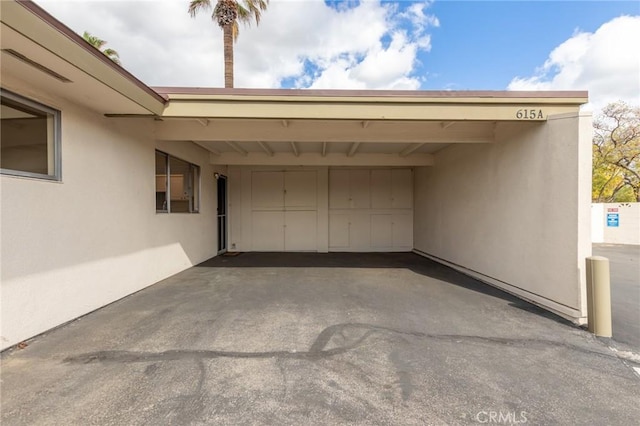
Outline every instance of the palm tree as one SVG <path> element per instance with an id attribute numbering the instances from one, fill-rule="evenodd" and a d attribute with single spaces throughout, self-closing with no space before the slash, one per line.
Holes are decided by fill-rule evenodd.
<path id="1" fill-rule="evenodd" d="M 97 37 L 90 34 L 89 32 L 85 31 L 83 34 L 84 41 L 85 40 L 95 48 L 99 50 L 115 63 L 119 65 L 121 64 L 118 52 L 113 49 L 109 48 L 103 49 L 107 42 Z"/>
<path id="2" fill-rule="evenodd" d="M 233 44 L 237 39 L 239 32 L 238 21 L 242 22 L 249 25 L 253 19 L 258 25 L 261 17 L 261 12 L 266 10 L 269 0 L 244 0 L 240 1 L 232 0 L 217 0 L 211 18 L 218 23 L 219 27 L 223 30 L 225 88 L 233 88 L 234 73 Z M 212 6 L 212 0 L 191 0 L 189 6 L 188 11 L 191 17 L 195 17 L 198 12 L 202 10 L 211 10 Z"/>

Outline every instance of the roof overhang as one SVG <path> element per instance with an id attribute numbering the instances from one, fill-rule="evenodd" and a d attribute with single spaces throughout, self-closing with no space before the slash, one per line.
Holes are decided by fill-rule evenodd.
<path id="1" fill-rule="evenodd" d="M 90 45 L 82 38 L 31 1 L 0 1 L 0 15 L 1 27 L 0 39 L 3 86 L 22 86 L 26 84 L 33 92 L 49 93 L 74 102 L 105 114 L 113 113 L 148 114 L 162 114 L 165 101 L 162 97 Z"/>
<path id="2" fill-rule="evenodd" d="M 166 108 L 156 126 L 156 138 L 167 141 L 191 141 L 211 151 L 211 163 L 243 165 L 278 165 L 282 164 L 347 166 L 354 165 L 420 166 L 433 164 L 433 153 L 452 144 L 494 143 L 497 127 L 508 123 L 522 130 L 540 124 L 552 116 L 578 112 L 581 104 L 587 102 L 587 92 L 439 91 L 374 91 L 243 89 L 176 88 L 153 88 L 167 100 Z"/>
<path id="3" fill-rule="evenodd" d="M 587 93 L 582 91 L 572 92 L 458 91 L 367 91 L 260 89 L 154 88 L 169 101 L 161 117 L 168 118 L 270 119 L 290 120 L 301 119 L 351 120 L 443 120 L 452 121 L 475 120 L 518 120 L 545 121 L 547 116 L 576 111 L 580 105 L 587 102 Z"/>

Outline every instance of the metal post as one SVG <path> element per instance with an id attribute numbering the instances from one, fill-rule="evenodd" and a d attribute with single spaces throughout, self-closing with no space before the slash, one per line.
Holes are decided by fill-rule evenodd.
<path id="1" fill-rule="evenodd" d="M 609 258 L 598 256 L 586 257 L 587 291 L 588 319 L 588 330 L 597 336 L 608 337 L 612 337 L 611 307 L 610 284 L 610 275 Z"/>

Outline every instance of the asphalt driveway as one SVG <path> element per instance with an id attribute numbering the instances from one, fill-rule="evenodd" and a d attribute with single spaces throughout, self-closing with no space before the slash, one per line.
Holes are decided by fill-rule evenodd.
<path id="1" fill-rule="evenodd" d="M 618 342 L 635 351 L 640 351 L 640 245 L 593 244 L 593 254 L 606 257 L 610 260 L 610 273 L 612 321 L 613 338 Z"/>
<path id="2" fill-rule="evenodd" d="M 413 254 L 283 254 L 249 253 L 234 257 L 217 257 L 31 341 L 26 348 L 3 352 L 1 363 L 1 419 L 3 425 L 272 424 L 582 424 L 635 424 L 640 416 L 640 378 L 634 371 L 633 355 L 617 353 L 583 330 L 518 299 Z"/>

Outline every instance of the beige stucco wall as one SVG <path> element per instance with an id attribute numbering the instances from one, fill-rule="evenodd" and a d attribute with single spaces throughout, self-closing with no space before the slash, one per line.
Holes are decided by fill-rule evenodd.
<path id="1" fill-rule="evenodd" d="M 496 128 L 496 142 L 492 144 L 451 146 L 439 152 L 432 167 L 417 168 L 415 178 L 414 244 L 416 250 L 456 265 L 468 273 L 568 317 L 580 320 L 586 313 L 584 295 L 584 258 L 590 254 L 590 115 L 567 114 L 550 118 L 546 123 L 533 123 L 525 128 L 508 123 L 499 123 Z"/>
<path id="2" fill-rule="evenodd" d="M 215 182 L 207 151 L 189 142 L 157 145 L 159 149 L 201 166 L 201 214 L 155 214 L 155 171 L 153 121 L 146 119 L 111 119 L 58 99 L 31 92 L 15 81 L 8 89 L 62 111 L 62 183 L 4 176 L 0 177 L 1 193 L 1 308 L 0 345 L 4 348 L 110 303 L 202 261 L 216 254 Z"/>

